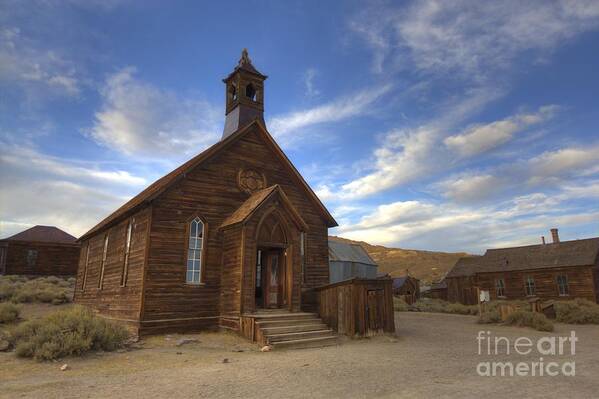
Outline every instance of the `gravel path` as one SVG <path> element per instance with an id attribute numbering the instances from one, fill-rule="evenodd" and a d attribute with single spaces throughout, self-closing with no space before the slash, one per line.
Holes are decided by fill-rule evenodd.
<path id="1" fill-rule="evenodd" d="M 474 317 L 465 316 L 419 313 L 397 313 L 398 338 L 379 337 L 374 339 L 347 341 L 336 347 L 262 353 L 253 345 L 232 334 L 212 333 L 184 336 L 196 338 L 201 341 L 178 347 L 174 344 L 180 337 L 153 337 L 144 342 L 144 349 L 120 353 L 93 355 L 80 359 L 69 359 L 56 363 L 40 363 L 16 358 L 11 354 L 0 354 L 0 398 L 213 398 L 346 398 L 350 397 L 437 398 L 586 398 L 597 397 L 599 369 L 599 326 L 557 325 L 556 332 L 548 335 L 568 335 L 573 328 L 580 340 L 577 344 L 575 377 L 479 377 L 475 368 L 480 361 L 538 361 L 539 354 L 490 357 L 478 355 L 477 333 L 482 329 L 513 340 L 522 335 L 535 340 L 548 334 L 520 328 L 476 325 Z M 63 363 L 69 363 L 70 369 L 65 372 L 58 370 Z M 573 357 L 568 356 L 557 360 L 566 361 Z"/>

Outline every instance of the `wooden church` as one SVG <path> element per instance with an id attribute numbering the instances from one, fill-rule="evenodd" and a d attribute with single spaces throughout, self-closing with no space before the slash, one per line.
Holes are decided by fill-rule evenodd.
<path id="1" fill-rule="evenodd" d="M 81 237 L 81 253 L 78 269 L 75 302 L 91 307 L 104 316 L 124 322 L 142 334 L 224 327 L 241 332 L 257 341 L 253 315 L 259 314 L 261 310 L 280 309 L 271 314 L 295 313 L 296 317 L 313 318 L 318 306 L 316 287 L 329 284 L 328 247 L 328 228 L 338 224 L 268 132 L 264 120 L 264 83 L 267 77 L 256 70 L 245 49 L 237 66 L 224 80 L 226 91 L 226 116 L 222 140 L 152 184 Z"/>

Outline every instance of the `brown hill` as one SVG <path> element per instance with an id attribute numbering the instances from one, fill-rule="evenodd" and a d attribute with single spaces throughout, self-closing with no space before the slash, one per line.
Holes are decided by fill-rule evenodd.
<path id="1" fill-rule="evenodd" d="M 329 236 L 329 239 L 338 241 L 355 243 L 361 245 L 368 253 L 379 265 L 379 272 L 389 273 L 392 276 L 401 276 L 407 274 L 408 269 L 410 275 L 415 277 L 426 283 L 435 282 L 441 279 L 453 266 L 460 257 L 471 256 L 465 252 L 455 253 L 450 253 L 394 248 L 389 248 L 378 245 L 374 245 L 361 241 L 355 241 L 335 236 Z"/>

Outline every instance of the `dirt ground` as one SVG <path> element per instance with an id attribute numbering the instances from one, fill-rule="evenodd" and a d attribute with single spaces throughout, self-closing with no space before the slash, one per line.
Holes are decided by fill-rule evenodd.
<path id="1" fill-rule="evenodd" d="M 0 398 L 178 398 L 346 398 L 350 397 L 427 398 L 588 398 L 597 397 L 599 369 L 599 326 L 584 326 L 556 325 L 556 332 L 548 334 L 514 327 L 476 325 L 474 317 L 424 313 L 396 313 L 398 338 L 380 337 L 373 339 L 346 341 L 335 347 L 261 353 L 257 347 L 232 334 L 224 333 L 206 333 L 186 336 L 201 341 L 177 347 L 175 342 L 183 336 L 158 336 L 144 340 L 142 348 L 119 353 L 103 353 L 45 363 L 16 358 L 14 354 L 0 353 Z M 568 335 L 574 329 L 579 339 L 575 356 L 568 356 L 557 361 L 576 360 L 576 377 L 482 377 L 477 374 L 476 365 L 482 361 L 539 361 L 539 354 L 491 357 L 478 355 L 477 333 L 481 330 L 513 339 L 524 335 L 534 340 L 547 335 Z M 70 370 L 60 372 L 60 365 L 69 363 Z"/>

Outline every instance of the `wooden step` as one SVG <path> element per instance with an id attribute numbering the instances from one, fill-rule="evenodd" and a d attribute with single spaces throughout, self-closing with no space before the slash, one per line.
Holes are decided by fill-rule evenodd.
<path id="1" fill-rule="evenodd" d="M 319 330 L 287 333 L 267 335 L 266 338 L 268 343 L 271 344 L 277 342 L 290 341 L 303 339 L 332 336 L 332 329 L 322 329 L 324 330 Z"/>
<path id="2" fill-rule="evenodd" d="M 292 313 L 294 312 L 287 312 L 283 313 L 261 313 L 248 315 L 249 317 L 253 317 L 256 321 L 277 320 L 304 319 L 318 318 L 318 315 L 314 313 L 298 312 Z"/>
<path id="3" fill-rule="evenodd" d="M 337 345 L 337 336 L 332 335 L 332 336 L 292 340 L 283 341 L 279 342 L 274 342 L 270 345 L 276 350 L 285 349 L 293 349 L 314 348 L 330 346 Z"/>
<path id="4" fill-rule="evenodd" d="M 319 321 L 312 324 L 288 325 L 277 327 L 267 327 L 261 329 L 264 335 L 266 336 L 274 334 L 291 333 L 296 332 L 300 332 L 320 330 L 329 328 L 322 322 Z"/>
<path id="5" fill-rule="evenodd" d="M 321 323 L 321 320 L 317 318 L 303 318 L 298 319 L 273 320 L 256 321 L 256 326 L 261 329 L 273 327 L 296 326 L 310 324 L 314 324 Z"/>

